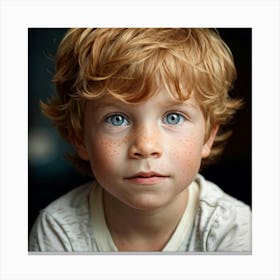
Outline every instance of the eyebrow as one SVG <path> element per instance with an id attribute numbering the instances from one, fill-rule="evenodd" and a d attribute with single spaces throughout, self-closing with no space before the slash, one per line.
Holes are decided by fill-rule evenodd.
<path id="1" fill-rule="evenodd" d="M 97 108 L 108 107 L 113 107 L 132 106 L 136 106 L 141 104 L 141 102 L 139 103 L 127 103 L 115 98 L 108 97 L 95 103 L 95 107 Z M 170 100 L 164 101 L 158 104 L 162 105 L 167 108 L 169 107 L 186 106 L 192 109 L 196 109 L 195 110 L 199 109 L 199 105 L 192 102 L 187 102 L 190 100 L 187 100 L 182 102 L 174 99 L 175 100 Z"/>
<path id="2" fill-rule="evenodd" d="M 177 106 L 185 106 L 195 109 L 199 109 L 199 105 L 195 103 L 191 102 L 186 102 L 190 100 L 187 100 L 183 102 L 178 101 L 174 100 L 169 100 L 164 103 L 164 106 L 168 107 Z"/>
<path id="3" fill-rule="evenodd" d="M 170 108 L 171 112 L 174 108 L 175 112 L 176 110 L 181 111 L 181 110 L 185 112 L 190 116 L 193 117 L 201 112 L 201 108 L 199 104 L 199 103 L 194 100 L 189 99 L 185 101 L 178 101 L 174 99 L 175 100 L 170 100 L 166 101 L 164 105 L 166 109 Z"/>

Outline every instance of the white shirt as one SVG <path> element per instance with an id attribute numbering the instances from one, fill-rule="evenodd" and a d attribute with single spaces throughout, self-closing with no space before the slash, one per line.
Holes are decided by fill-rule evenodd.
<path id="1" fill-rule="evenodd" d="M 91 193 L 91 217 L 94 231 L 95 239 L 98 251 L 109 251 L 114 252 L 119 251 L 115 245 L 108 228 L 106 223 L 103 209 L 102 188 L 96 186 Z M 162 251 L 178 251 L 180 247 L 184 240 L 189 238 L 197 209 L 198 205 L 198 192 L 199 192 L 197 183 L 194 181 L 188 188 L 188 200 L 185 211 L 178 224 L 176 229 L 172 236 L 165 246 Z"/>
<path id="2" fill-rule="evenodd" d="M 189 187 L 189 196 L 185 211 L 174 233 L 163 249 L 163 251 L 168 251 L 211 252 L 215 251 L 226 252 L 251 252 L 251 210 L 247 205 L 226 194 L 216 185 L 206 180 L 199 174 L 194 181 Z M 42 210 L 34 225 L 29 238 L 29 251 L 59 252 L 63 251 L 88 252 L 112 252 L 117 251 L 105 221 L 102 200 L 102 188 L 98 186 L 96 182 L 90 182 L 73 190 L 61 197 Z"/>

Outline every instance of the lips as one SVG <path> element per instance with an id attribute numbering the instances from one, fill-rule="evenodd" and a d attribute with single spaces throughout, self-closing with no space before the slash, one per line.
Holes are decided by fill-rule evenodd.
<path id="1" fill-rule="evenodd" d="M 150 185 L 156 184 L 161 182 L 168 178 L 170 176 L 163 175 L 159 173 L 152 171 L 148 171 L 150 172 L 141 172 L 137 173 L 130 177 L 124 179 L 137 184 Z"/>

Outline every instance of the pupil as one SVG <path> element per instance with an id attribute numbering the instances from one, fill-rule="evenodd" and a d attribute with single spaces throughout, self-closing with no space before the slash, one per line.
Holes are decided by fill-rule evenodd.
<path id="1" fill-rule="evenodd" d="M 169 123 L 172 123 L 173 124 L 178 122 L 178 116 L 176 114 L 173 114 L 169 115 L 169 116 L 168 120 L 169 118 Z"/>
<path id="2" fill-rule="evenodd" d="M 123 121 L 123 120 L 122 116 L 118 115 L 116 116 L 114 116 L 113 121 L 114 124 L 118 125 L 122 123 Z"/>

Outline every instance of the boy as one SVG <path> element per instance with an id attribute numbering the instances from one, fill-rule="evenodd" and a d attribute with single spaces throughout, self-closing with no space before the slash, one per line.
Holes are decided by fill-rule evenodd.
<path id="1" fill-rule="evenodd" d="M 241 105 L 241 101 L 227 96 L 236 74 L 231 52 L 216 32 L 208 29 L 111 28 L 90 29 L 70 29 L 60 44 L 57 55 L 57 70 L 54 80 L 59 95 L 41 105 L 44 113 L 53 121 L 62 136 L 76 148 L 76 154 L 72 159 L 78 168 L 94 177 L 93 181 L 74 189 L 51 204 L 41 212 L 31 232 L 29 243 L 29 251 L 198 251 L 247 252 L 251 250 L 251 212 L 248 206 L 224 193 L 219 187 L 204 179 L 198 172 L 202 164 L 219 154 L 228 134 L 223 128 Z"/>

